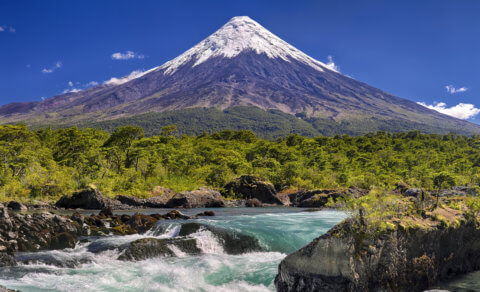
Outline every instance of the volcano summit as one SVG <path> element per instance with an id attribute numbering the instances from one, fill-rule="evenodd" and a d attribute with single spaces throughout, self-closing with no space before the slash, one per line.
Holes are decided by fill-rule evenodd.
<path id="1" fill-rule="evenodd" d="M 411 101 L 397 97 L 341 74 L 329 66 L 312 58 L 281 39 L 247 16 L 233 18 L 214 33 L 181 55 L 159 67 L 118 79 L 113 79 L 103 84 L 86 90 L 59 95 L 39 102 L 15 103 L 0 107 L 0 123 L 22 122 L 35 126 L 55 125 L 60 127 L 73 125 L 111 127 L 123 124 L 137 124 L 147 128 L 147 133 L 154 134 L 156 129 L 169 124 L 176 124 L 181 132 L 191 134 L 228 128 L 239 129 L 252 129 L 258 133 L 277 131 L 276 127 L 304 134 L 359 134 L 376 130 L 395 131 L 419 130 L 429 133 L 448 133 L 471 134 L 480 132 L 480 126 L 436 112 Z"/>

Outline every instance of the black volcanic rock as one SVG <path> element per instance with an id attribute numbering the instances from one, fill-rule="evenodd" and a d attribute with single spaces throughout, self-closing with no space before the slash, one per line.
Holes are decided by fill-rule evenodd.
<path id="1" fill-rule="evenodd" d="M 83 190 L 75 193 L 70 196 L 67 195 L 62 197 L 56 202 L 55 206 L 62 208 L 74 209 L 78 208 L 85 209 L 102 209 L 110 207 L 110 208 L 115 209 L 126 208 L 119 201 L 108 198 L 104 196 L 101 192 L 96 189 L 89 189 Z"/>
<path id="2" fill-rule="evenodd" d="M 275 285 L 278 291 L 282 292 L 289 291 L 423 291 L 439 281 L 476 270 L 480 268 L 480 256 L 478 252 L 480 247 L 480 229 L 472 222 L 463 222 L 460 226 L 445 228 L 440 227 L 407 229 L 399 227 L 396 231 L 381 234 L 375 238 L 367 237 L 364 231 L 357 231 L 354 222 L 349 219 L 333 227 L 329 232 L 317 238 L 299 250 L 289 255 L 280 263 L 278 273 L 275 279 Z"/>

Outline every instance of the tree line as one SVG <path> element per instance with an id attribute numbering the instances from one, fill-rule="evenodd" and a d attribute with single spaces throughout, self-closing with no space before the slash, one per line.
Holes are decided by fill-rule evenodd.
<path id="1" fill-rule="evenodd" d="M 24 125 L 0 125 L 0 200 L 19 199 L 26 201 L 43 201 L 56 199 L 60 196 L 88 186 L 95 186 L 105 194 L 111 196 L 121 194 L 145 197 L 154 194 L 157 186 L 167 187 L 177 191 L 189 190 L 204 186 L 219 188 L 240 175 L 251 174 L 273 183 L 278 190 L 289 188 L 305 189 L 347 187 L 354 186 L 367 189 L 373 188 L 390 189 L 399 181 L 414 187 L 433 189 L 439 187 L 439 180 L 459 185 L 478 185 L 480 181 L 480 136 L 474 136 L 422 134 L 418 131 L 399 133 L 378 132 L 359 136 L 338 135 L 330 137 L 322 136 L 312 138 L 294 134 L 274 140 L 259 139 L 253 132 L 245 130 L 235 131 L 229 130 L 193 136 L 176 135 L 176 126 L 162 127 L 160 135 L 146 137 L 142 128 L 131 126 L 118 127 L 112 133 L 90 128 L 44 129 L 30 130 Z"/>

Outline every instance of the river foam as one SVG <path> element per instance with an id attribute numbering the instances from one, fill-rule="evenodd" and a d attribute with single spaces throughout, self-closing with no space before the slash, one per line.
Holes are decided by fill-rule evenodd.
<path id="1" fill-rule="evenodd" d="M 190 256 L 172 248 L 177 257 L 156 258 L 135 262 L 117 260 L 123 246 L 134 240 L 145 237 L 172 238 L 178 235 L 181 222 L 162 222 L 144 235 L 114 236 L 93 239 L 89 242 L 80 243 L 73 249 L 20 254 L 18 257 L 28 263 L 13 267 L 0 269 L 0 285 L 25 291 L 205 291 L 269 291 L 274 290 L 273 282 L 279 263 L 288 253 L 301 247 L 346 217 L 344 213 L 333 211 L 324 211 L 309 213 L 277 213 L 238 215 L 238 208 L 235 215 L 224 215 L 212 218 L 196 220 L 200 223 L 227 229 L 256 237 L 264 248 L 264 252 L 255 252 L 238 255 L 230 255 L 225 253 L 220 242 L 210 231 L 202 229 L 188 236 L 195 238 L 202 255 Z"/>

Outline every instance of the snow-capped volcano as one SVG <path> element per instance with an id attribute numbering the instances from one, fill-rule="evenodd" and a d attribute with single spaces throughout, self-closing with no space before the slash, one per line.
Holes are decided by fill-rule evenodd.
<path id="1" fill-rule="evenodd" d="M 180 67 L 194 60 L 194 67 L 213 57 L 218 57 L 233 58 L 246 51 L 252 51 L 258 54 L 264 54 L 270 58 L 279 58 L 288 62 L 293 59 L 308 65 L 320 71 L 328 68 L 325 64 L 310 57 L 281 39 L 247 16 L 234 17 L 218 30 L 207 38 L 181 55 L 161 66 L 160 69 L 164 69 L 166 74 L 172 74 Z"/>
<path id="2" fill-rule="evenodd" d="M 0 107 L 0 122 L 7 123 L 19 121 L 34 123 L 61 123 L 66 125 L 99 120 L 108 120 L 151 112 L 167 112 L 189 108 L 214 108 L 223 110 L 233 107 L 255 107 L 265 110 L 273 109 L 300 116 L 317 127 L 326 127 L 337 122 L 347 134 L 365 131 L 418 129 L 433 132 L 449 132 L 474 133 L 479 132 L 479 126 L 444 115 L 405 99 L 399 98 L 341 74 L 329 66 L 310 57 L 278 37 L 247 16 L 233 17 L 218 30 L 176 58 L 162 65 L 143 72 L 135 72 L 123 78 L 114 78 L 103 84 L 83 91 L 64 94 L 38 102 L 10 104 Z M 329 123 L 316 122 L 323 119 Z"/>

